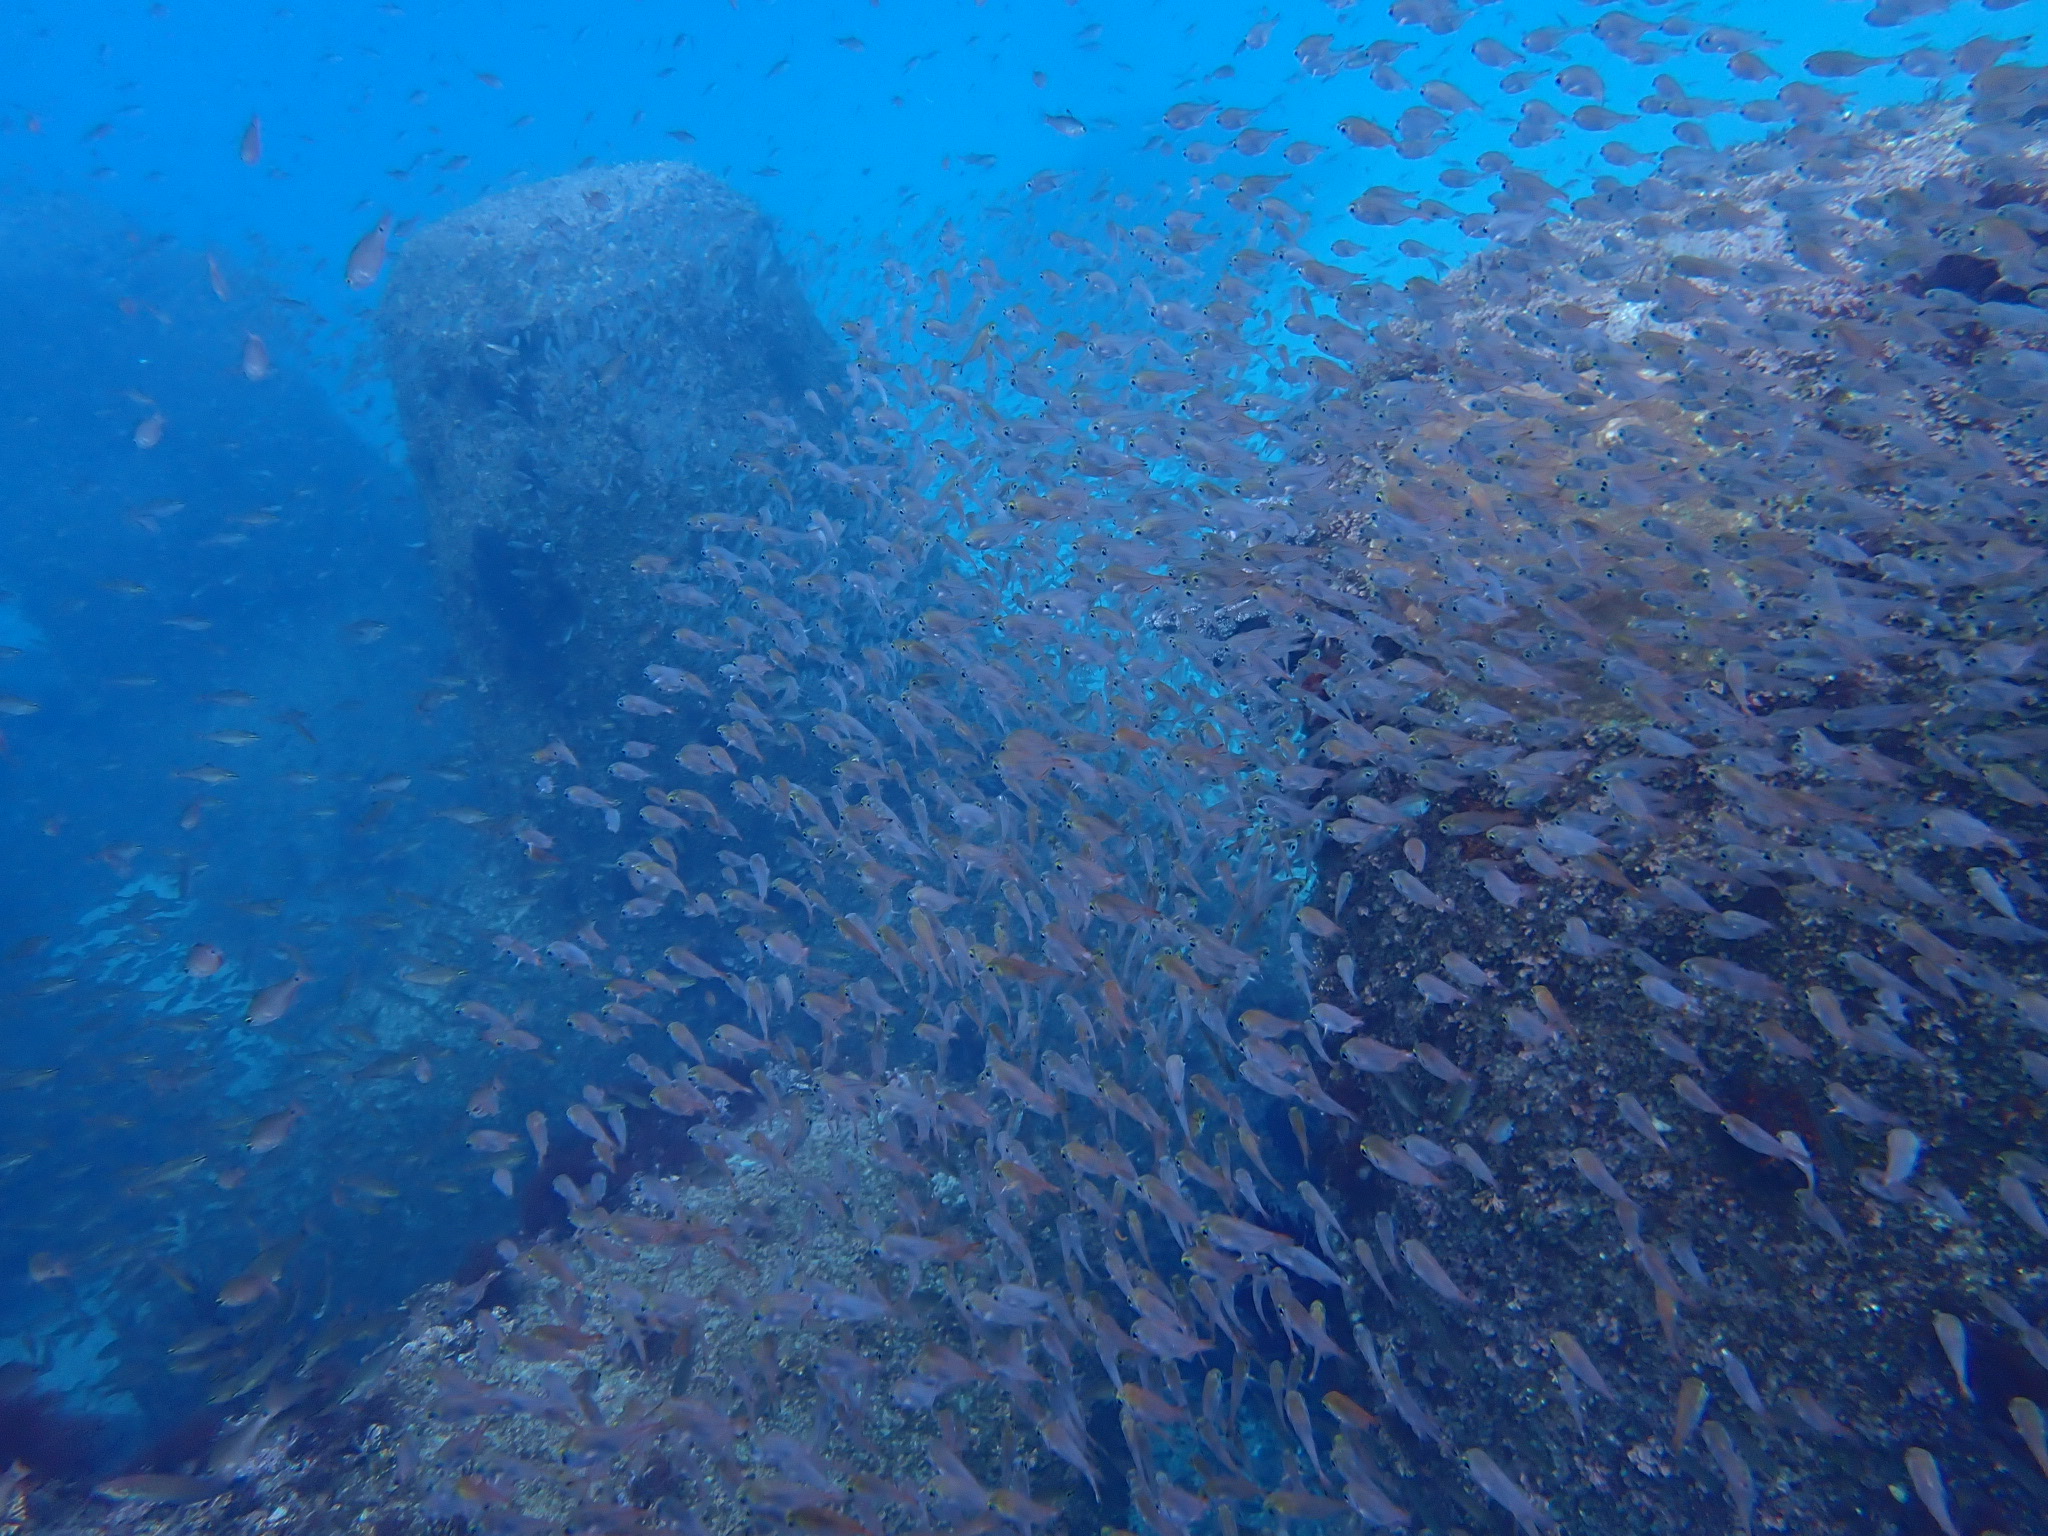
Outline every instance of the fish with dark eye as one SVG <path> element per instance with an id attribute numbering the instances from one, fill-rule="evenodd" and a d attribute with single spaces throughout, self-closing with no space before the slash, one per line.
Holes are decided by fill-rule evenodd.
<path id="1" fill-rule="evenodd" d="M 252 998 L 245 1013 L 244 1023 L 252 1027 L 266 1027 L 282 1019 L 295 1005 L 304 987 L 314 978 L 301 968 L 288 978 L 260 989 Z"/>
<path id="2" fill-rule="evenodd" d="M 1200 1230 L 1212 1243 L 1226 1251 L 1244 1255 L 1265 1254 L 1290 1241 L 1284 1235 L 1255 1225 L 1239 1218 L 1219 1213 L 1208 1216 L 1201 1223 Z"/>
<path id="3" fill-rule="evenodd" d="M 307 1113 L 302 1105 L 295 1104 L 285 1109 L 259 1118 L 252 1126 L 245 1140 L 245 1146 L 250 1153 L 259 1155 L 276 1150 L 287 1140 L 297 1123 Z"/>
<path id="4" fill-rule="evenodd" d="M 1923 813 L 1919 824 L 1928 841 L 1938 846 L 1972 849 L 1993 845 L 2015 859 L 2020 856 L 2020 849 L 2005 835 L 1967 812 L 1954 807 L 1934 807 Z"/>
<path id="5" fill-rule="evenodd" d="M 1313 906 L 1305 906 L 1296 913 L 1296 921 L 1314 937 L 1326 940 L 1336 939 L 1342 937 L 1342 930 L 1325 914 Z"/>
<path id="6" fill-rule="evenodd" d="M 1414 1059 L 1413 1053 L 1387 1044 L 1371 1036 L 1356 1034 L 1347 1039 L 1340 1051 L 1345 1061 L 1361 1072 L 1384 1074 L 1400 1071 Z"/>
<path id="7" fill-rule="evenodd" d="M 393 215 L 385 213 L 371 230 L 364 234 L 351 249 L 346 262 L 344 278 L 347 286 L 358 291 L 374 286 L 381 274 L 388 254 L 388 240 L 394 225 Z"/>
<path id="8" fill-rule="evenodd" d="M 1445 1182 L 1403 1147 L 1377 1135 L 1367 1135 L 1360 1144 L 1360 1148 L 1373 1166 L 1396 1181 L 1416 1187 L 1440 1188 Z"/>

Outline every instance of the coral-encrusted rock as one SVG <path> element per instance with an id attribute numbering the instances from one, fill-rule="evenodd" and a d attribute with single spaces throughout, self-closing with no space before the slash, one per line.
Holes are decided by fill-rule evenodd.
<path id="1" fill-rule="evenodd" d="M 609 704 L 634 647 L 678 620 L 648 582 L 628 574 L 635 557 L 672 549 L 686 520 L 705 513 L 743 513 L 767 495 L 768 480 L 749 471 L 774 439 L 763 417 L 781 418 L 815 441 L 828 436 L 842 367 L 758 208 L 710 175 L 682 163 L 648 163 L 586 171 L 492 197 L 423 230 L 398 252 L 383 313 L 388 359 L 413 469 L 431 512 L 434 548 L 470 665 L 499 698 L 486 726 L 521 736 L 571 728 L 578 715 Z"/>

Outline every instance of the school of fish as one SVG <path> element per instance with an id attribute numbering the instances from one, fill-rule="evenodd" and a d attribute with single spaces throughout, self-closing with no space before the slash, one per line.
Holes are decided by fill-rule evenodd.
<path id="1" fill-rule="evenodd" d="M 1896 67 L 1964 85 L 1952 100 L 1859 113 L 1823 83 L 1881 62 L 1832 52 L 1739 108 L 1767 137 L 1716 150 L 1704 126 L 1738 106 L 1668 74 L 1635 109 L 1689 129 L 1646 178 L 1603 177 L 1574 199 L 1497 148 L 1476 156 L 1489 213 L 1377 186 L 1342 215 L 1365 228 L 1456 219 L 1481 253 L 1399 287 L 1314 256 L 1282 175 L 1232 174 L 1032 240 L 1033 277 L 974 249 L 883 273 L 893 306 L 847 324 L 847 381 L 809 404 L 831 441 L 767 412 L 722 511 L 620 556 L 615 601 L 656 635 L 467 817 L 508 896 L 475 898 L 492 922 L 392 977 L 445 1036 L 380 1068 L 393 1092 L 467 1075 L 448 1164 L 511 1232 L 342 1382 L 322 1369 L 348 1337 L 292 1327 L 297 1239 L 205 1284 L 220 1320 L 175 1348 L 221 1362 L 237 1417 L 203 1458 L 102 1483 L 102 1503 L 198 1511 L 305 1447 L 372 1435 L 358 1491 L 484 1532 L 1491 1530 L 2029 1530 L 2048 1506 L 2046 1311 L 2048 942 L 2048 726 L 2040 712 L 2048 475 L 2048 76 L 1993 43 Z M 1585 105 L 1526 103 L 1513 148 L 1620 120 L 1572 37 L 1637 65 L 1686 52 L 1750 88 L 1773 78 L 1755 36 L 1604 7 L 1586 29 L 1482 39 L 1486 10 L 1402 0 L 1392 14 Z M 1325 150 L 1206 98 L 1165 114 L 1161 152 L 1202 168 L 1275 150 L 1297 168 Z M 1476 103 L 1438 81 L 1395 121 L 1332 124 L 1357 153 L 1419 159 Z M 299 959 L 239 992 L 243 1033 L 288 1031 L 322 980 Z M 234 1126 L 244 1162 L 288 1158 L 312 1107 L 298 1098 Z M 1296 47 L 1308 76 L 1399 72 L 1402 42 Z M 219 947 L 189 938 L 177 962 L 194 989 L 236 975 Z M 389 215 L 349 255 L 347 285 L 380 280 Z"/>

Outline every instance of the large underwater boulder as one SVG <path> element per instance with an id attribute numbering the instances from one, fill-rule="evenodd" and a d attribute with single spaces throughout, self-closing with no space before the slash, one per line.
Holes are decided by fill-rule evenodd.
<path id="1" fill-rule="evenodd" d="M 653 582 L 633 579 L 634 558 L 672 546 L 675 529 L 694 516 L 740 513 L 769 493 L 762 470 L 770 416 L 821 442 L 830 433 L 842 367 L 758 208 L 715 178 L 685 163 L 642 163 L 581 172 L 488 198 L 423 230 L 397 256 L 383 313 L 388 361 L 413 469 L 432 517 L 432 544 L 467 661 L 498 702 L 488 714 L 512 734 L 564 730 L 580 708 L 608 708 L 626 657 L 679 620 Z"/>
<path id="2" fill-rule="evenodd" d="M 1329 393 L 1301 418 L 1325 481 L 1321 547 L 1338 552 L 1361 624 L 1344 656 L 1324 615 L 1290 641 L 1319 713 L 1333 820 L 1317 876 L 1334 918 L 1315 994 L 1377 1042 L 1345 1048 L 1369 1123 L 1411 1128 L 1487 1187 L 1423 1206 L 1389 1190 L 1439 1176 L 1395 1162 L 1393 1132 L 1358 1149 L 1366 1201 L 1414 1221 L 1444 1272 L 1496 1296 L 1555 1353 L 1514 1377 L 1482 1300 L 1469 1335 L 1368 1296 L 1361 1315 L 1386 1356 L 1431 1374 L 1452 1445 L 1513 1445 L 1518 1473 L 1573 1531 L 1714 1530 L 1724 1487 L 1746 1529 L 1751 1474 L 1794 1529 L 1848 1530 L 1912 1443 L 1937 1448 L 1962 1530 L 2001 1525 L 2010 1401 L 2048 1388 L 2016 1305 L 2038 1314 L 2039 1212 L 2008 1168 L 2034 1106 L 2021 1055 L 2043 1028 L 2042 821 L 2043 426 L 2048 390 L 2048 75 L 1980 75 L 1972 100 L 1840 117 L 1837 98 L 1809 93 L 1813 122 L 1729 151 L 1674 150 L 1642 181 L 1611 180 L 1433 282 L 1345 291 L 1369 343 L 1331 321 L 1299 321 L 1356 373 L 1320 364 Z M 1695 1442 L 1698 1506 L 1650 1426 L 1704 1385 L 1738 1431 Z M 1495 200 L 1506 222 L 1556 194 L 1534 177 Z M 1585 1383 L 1638 1416 L 1622 1428 L 1578 1400 Z M 1397 1077 L 1386 1046 L 1456 1058 Z M 1398 1280 L 1404 1261 L 1387 1225 L 1379 1251 Z"/>

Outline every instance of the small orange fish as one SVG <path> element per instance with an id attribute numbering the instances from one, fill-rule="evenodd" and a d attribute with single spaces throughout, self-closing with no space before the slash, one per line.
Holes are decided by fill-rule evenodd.
<path id="1" fill-rule="evenodd" d="M 345 282 L 351 289 L 363 290 L 375 284 L 386 260 L 388 238 L 393 226 L 392 214 L 386 213 L 372 230 L 364 235 L 351 250 L 346 265 Z"/>
<path id="2" fill-rule="evenodd" d="M 262 124 L 260 116 L 252 115 L 240 140 L 239 155 L 244 165 L 255 166 L 261 161 L 263 147 Z"/>
<path id="3" fill-rule="evenodd" d="M 197 943 L 189 950 L 184 963 L 185 972 L 189 977 L 200 978 L 215 975 L 224 965 L 226 957 L 221 949 L 209 943 Z"/>
<path id="4" fill-rule="evenodd" d="M 1374 1427 L 1380 1422 L 1378 1417 L 1363 1408 L 1346 1394 L 1334 1390 L 1324 1394 L 1322 1401 L 1327 1410 L 1345 1426 L 1360 1431 Z"/>
<path id="5" fill-rule="evenodd" d="M 252 382 L 260 382 L 269 377 L 273 370 L 267 346 L 259 334 L 248 332 L 243 348 L 241 366 L 245 378 Z"/>
<path id="6" fill-rule="evenodd" d="M 156 411 L 138 423 L 133 432 L 133 443 L 139 449 L 152 449 L 160 444 L 168 420 L 161 411 Z"/>
<path id="7" fill-rule="evenodd" d="M 253 1027 L 262 1027 L 277 1022 L 291 1009 L 304 985 L 313 978 L 301 969 L 290 977 L 262 989 L 252 997 L 244 1022 Z"/>
<path id="8" fill-rule="evenodd" d="M 210 285 L 217 298 L 224 302 L 230 299 L 232 291 L 225 273 L 218 261 L 213 255 L 209 254 L 206 258 Z"/>
<path id="9" fill-rule="evenodd" d="M 1189 1414 L 1159 1395 L 1136 1383 L 1127 1383 L 1115 1393 L 1118 1400 L 1137 1418 L 1145 1422 L 1162 1425 L 1171 1425 L 1187 1422 Z"/>

